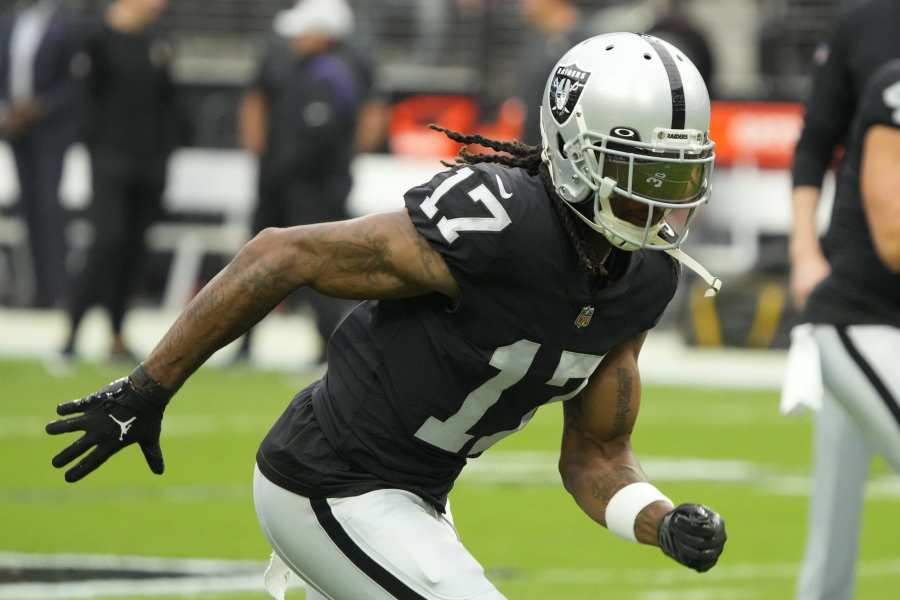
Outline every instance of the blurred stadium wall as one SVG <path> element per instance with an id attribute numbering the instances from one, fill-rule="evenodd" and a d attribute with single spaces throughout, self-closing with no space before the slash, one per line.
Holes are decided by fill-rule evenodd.
<path id="1" fill-rule="evenodd" d="M 836 0 L 646 0 L 642 2 L 580 1 L 587 24 L 598 33 L 615 30 L 646 31 L 664 11 L 674 8 L 706 36 L 715 60 L 713 134 L 719 152 L 713 199 L 696 228 L 688 249 L 728 282 L 725 293 L 714 304 L 698 302 L 691 279 L 684 286 L 665 324 L 682 329 L 689 341 L 704 345 L 781 346 L 791 317 L 784 290 L 787 270 L 785 236 L 790 216 L 788 166 L 801 123 L 800 101 L 807 88 L 814 49 L 826 36 L 834 16 L 847 3 Z M 516 91 L 520 59 L 532 33 L 522 17 L 517 0 L 450 0 L 426 3 L 419 0 L 354 0 L 358 28 L 353 40 L 377 58 L 379 88 L 392 110 L 382 153 L 360 156 L 355 164 L 356 187 L 350 203 L 355 214 L 399 206 L 403 191 L 429 177 L 456 148 L 424 127 L 430 122 L 507 137 L 517 136 L 520 116 L 506 100 Z M 182 136 L 185 145 L 172 160 L 166 220 L 148 233 L 154 257 L 144 280 L 143 293 L 148 302 L 176 308 L 221 266 L 247 237 L 247 219 L 254 201 L 254 162 L 236 147 L 237 102 L 271 33 L 272 16 L 292 3 L 286 0 L 172 0 L 163 23 L 175 45 L 180 99 L 188 116 Z M 0 307 L 25 304 L 32 286 L 25 231 L 16 214 L 17 189 L 10 152 L 0 143 Z M 61 197 L 69 213 L 70 268 L 76 269 L 93 234 L 82 217 L 90 198 L 89 168 L 84 150 L 76 146 L 69 152 Z M 100 0 L 72 0 L 68 3 L 86 15 L 97 14 L 106 3 Z"/>

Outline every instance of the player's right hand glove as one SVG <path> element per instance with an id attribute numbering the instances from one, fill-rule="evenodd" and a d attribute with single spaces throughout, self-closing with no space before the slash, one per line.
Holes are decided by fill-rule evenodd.
<path id="1" fill-rule="evenodd" d="M 658 529 L 658 543 L 664 553 L 678 562 L 699 572 L 706 572 L 715 565 L 723 550 L 727 538 L 724 520 L 715 512 L 704 506 L 696 504 L 682 504 L 665 515 Z"/>
<path id="2" fill-rule="evenodd" d="M 80 413 L 84 414 L 48 423 L 46 433 L 53 435 L 76 431 L 85 431 L 84 435 L 57 454 L 52 461 L 54 467 L 61 468 L 96 446 L 93 451 L 65 473 L 66 482 L 76 482 L 92 472 L 122 448 L 134 443 L 138 443 L 152 472 L 162 474 L 164 470 L 164 463 L 159 441 L 163 412 L 173 393 L 165 389 L 150 378 L 141 364 L 129 377 L 114 381 L 95 393 L 78 400 L 57 405 L 57 412 L 61 417 Z"/>

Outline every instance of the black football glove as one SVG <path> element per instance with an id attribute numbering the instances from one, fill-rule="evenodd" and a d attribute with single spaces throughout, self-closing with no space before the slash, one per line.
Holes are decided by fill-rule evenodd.
<path id="1" fill-rule="evenodd" d="M 665 515 L 658 529 L 658 542 L 664 553 L 678 562 L 699 572 L 706 572 L 715 565 L 723 550 L 727 538 L 724 520 L 715 512 L 704 506 L 696 504 L 682 504 Z"/>
<path id="2" fill-rule="evenodd" d="M 122 448 L 134 443 L 139 444 L 152 473 L 163 474 L 164 462 L 159 441 L 163 412 L 173 393 L 167 390 L 151 379 L 141 365 L 128 377 L 114 381 L 95 393 L 78 400 L 67 402 L 57 406 L 57 413 L 62 416 L 84 413 L 78 416 L 52 422 L 46 426 L 46 433 L 53 435 L 84 430 L 84 435 L 57 454 L 52 461 L 54 467 L 61 468 L 96 446 L 94 450 L 64 474 L 67 482 L 76 482 L 92 472 Z"/>

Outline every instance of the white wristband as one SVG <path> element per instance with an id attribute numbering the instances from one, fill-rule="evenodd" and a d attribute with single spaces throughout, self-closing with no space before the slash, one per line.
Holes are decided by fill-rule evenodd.
<path id="1" fill-rule="evenodd" d="M 664 501 L 671 504 L 670 500 L 655 487 L 651 484 L 646 482 L 634 482 L 617 491 L 608 503 L 605 513 L 607 528 L 613 533 L 622 538 L 630 541 L 637 542 L 634 530 L 635 521 L 639 513 L 648 505 L 658 501 Z"/>

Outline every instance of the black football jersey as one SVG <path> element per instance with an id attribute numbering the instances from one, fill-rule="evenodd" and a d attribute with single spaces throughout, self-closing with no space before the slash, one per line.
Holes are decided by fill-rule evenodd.
<path id="1" fill-rule="evenodd" d="M 888 63 L 873 76 L 864 93 L 848 144 L 839 179 L 829 228 L 823 240 L 823 249 L 833 271 L 811 294 L 806 311 L 806 319 L 814 323 L 845 324 L 885 324 L 900 327 L 900 274 L 890 272 L 877 255 L 871 236 L 861 196 L 860 173 L 865 137 L 870 128 L 877 125 L 900 128 L 900 60 Z"/>
<path id="2" fill-rule="evenodd" d="M 617 252 L 621 276 L 601 286 L 582 266 L 540 177 L 494 164 L 454 167 L 404 195 L 407 211 L 416 228 L 443 257 L 462 291 L 455 305 L 438 293 L 405 300 L 369 301 L 359 304 L 338 328 L 328 343 L 328 373 L 309 393 L 298 396 L 264 442 L 259 455 L 260 469 L 276 483 L 305 495 L 347 496 L 382 487 L 409 489 L 440 507 L 466 461 L 527 424 L 540 406 L 572 398 L 583 388 L 607 351 L 654 326 L 674 294 L 678 277 L 677 265 L 667 254 L 655 251 Z M 322 461 L 299 437 L 306 433 L 319 438 L 343 461 L 343 466 L 311 477 L 306 463 Z"/>

